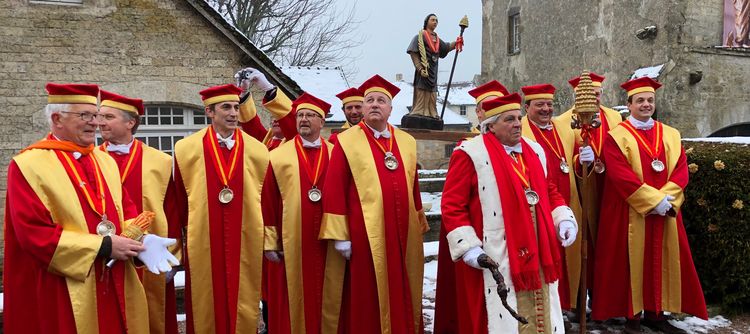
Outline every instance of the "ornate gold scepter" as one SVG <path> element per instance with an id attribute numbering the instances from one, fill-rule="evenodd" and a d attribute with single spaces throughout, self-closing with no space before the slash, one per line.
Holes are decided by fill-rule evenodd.
<path id="1" fill-rule="evenodd" d="M 594 91 L 592 81 L 588 71 L 584 71 L 581 75 L 579 84 L 577 85 L 573 120 L 570 126 L 574 129 L 580 129 L 584 147 L 590 146 L 590 139 L 594 129 L 598 128 L 602 124 L 595 117 L 599 110 L 596 95 Z M 579 333 L 586 333 L 587 278 L 587 242 L 588 226 L 585 204 L 590 202 L 587 200 L 591 193 L 583 192 L 581 223 L 580 225 L 581 237 L 581 275 L 580 280 L 578 310 L 580 327 L 579 328 Z M 588 172 L 589 166 L 589 162 L 584 162 L 581 189 L 588 189 L 589 176 Z"/>

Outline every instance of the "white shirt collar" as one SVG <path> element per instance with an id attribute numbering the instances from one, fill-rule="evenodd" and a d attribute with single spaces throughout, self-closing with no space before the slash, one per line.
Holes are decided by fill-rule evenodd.
<path id="1" fill-rule="evenodd" d="M 123 155 L 129 154 L 131 149 L 134 142 L 134 137 L 129 144 L 115 144 L 109 143 L 106 147 L 107 152 L 112 152 Z"/>
<path id="2" fill-rule="evenodd" d="M 302 142 L 302 146 L 306 148 L 319 148 L 322 146 L 322 142 L 319 136 L 316 140 L 312 142 L 308 141 L 302 137 L 300 135 L 300 138 Z"/>
<path id="3" fill-rule="evenodd" d="M 638 120 L 631 116 L 630 117 L 629 115 L 628 120 L 636 129 L 643 130 L 650 130 L 654 125 L 654 120 L 651 118 L 648 119 L 648 121 L 644 122 Z"/>
<path id="4" fill-rule="evenodd" d="M 503 145 L 504 148 L 507 154 L 509 155 L 514 152 L 518 154 L 522 154 L 522 146 L 520 142 L 519 143 L 513 146 L 509 146 Z"/>
<path id="5" fill-rule="evenodd" d="M 389 131 L 387 125 L 385 130 L 381 132 L 373 128 L 366 123 L 365 124 L 369 129 L 373 131 L 374 137 L 376 139 L 380 138 L 381 136 L 387 139 L 391 137 L 391 132 Z"/>
<path id="6" fill-rule="evenodd" d="M 538 128 L 542 130 L 551 130 L 553 129 L 553 125 L 551 122 L 546 125 L 541 125 L 529 119 L 529 121 L 535 125 Z"/>
<path id="7" fill-rule="evenodd" d="M 231 150 L 235 144 L 235 140 L 233 138 L 234 132 L 231 133 L 227 138 L 223 138 L 218 132 L 216 132 L 216 136 L 218 141 L 220 145 L 222 145 L 228 149 Z"/>

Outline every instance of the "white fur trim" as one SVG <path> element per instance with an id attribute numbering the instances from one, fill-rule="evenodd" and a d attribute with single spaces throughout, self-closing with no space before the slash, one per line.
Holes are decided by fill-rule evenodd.
<path id="1" fill-rule="evenodd" d="M 469 226 L 462 226 L 453 230 L 447 234 L 447 238 L 452 260 L 456 261 L 462 258 L 467 251 L 475 247 L 481 247 L 482 245 L 473 227 Z"/>
<path id="2" fill-rule="evenodd" d="M 556 229 L 558 228 L 560 222 L 565 221 L 565 220 L 570 221 L 576 225 L 577 229 L 578 225 L 572 210 L 567 206 L 562 205 L 555 208 L 551 213 Z"/>

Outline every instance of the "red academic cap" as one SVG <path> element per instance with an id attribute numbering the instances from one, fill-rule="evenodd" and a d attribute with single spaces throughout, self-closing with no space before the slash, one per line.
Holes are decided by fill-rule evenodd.
<path id="1" fill-rule="evenodd" d="M 509 95 L 509 93 L 506 87 L 496 80 L 492 80 L 473 89 L 467 92 L 468 94 L 475 98 L 477 105 L 484 99 L 488 97 L 499 97 Z"/>
<path id="2" fill-rule="evenodd" d="M 214 86 L 203 90 L 199 92 L 203 101 L 204 105 L 207 106 L 218 103 L 231 101 L 235 102 L 239 102 L 240 98 L 239 96 L 242 92 L 242 90 L 236 86 L 232 84 L 227 84 L 225 85 Z"/>
<path id="3" fill-rule="evenodd" d="M 589 74 L 592 81 L 592 85 L 595 87 L 601 87 L 603 82 L 605 79 L 605 77 L 592 72 L 589 73 Z M 576 77 L 574 78 L 573 78 L 568 81 L 571 86 L 575 89 L 577 89 L 577 87 L 580 81 L 580 77 Z"/>
<path id="4" fill-rule="evenodd" d="M 660 88 L 662 85 L 649 77 L 642 77 L 640 78 L 634 79 L 621 84 L 621 87 L 627 91 L 628 98 L 629 97 L 639 93 L 646 92 L 654 92 L 655 94 L 656 89 Z"/>
<path id="5" fill-rule="evenodd" d="M 48 93 L 48 104 L 92 104 L 96 105 L 98 100 L 99 90 L 98 85 L 92 84 L 59 84 L 50 82 L 46 84 L 46 89 Z"/>
<path id="6" fill-rule="evenodd" d="M 364 101 L 364 97 L 362 93 L 359 89 L 353 87 L 345 90 L 337 94 L 336 93 L 336 97 L 340 99 L 343 105 L 344 104 L 355 101 L 360 102 Z"/>
<path id="7" fill-rule="evenodd" d="M 144 115 L 144 109 L 143 100 L 139 99 L 131 98 L 113 93 L 105 90 L 100 90 L 101 106 L 105 106 L 114 108 L 128 112 L 137 115 Z"/>
<path id="8" fill-rule="evenodd" d="M 521 96 L 517 93 L 511 94 L 483 101 L 481 106 L 485 111 L 485 117 L 489 118 L 511 110 L 520 110 L 521 106 Z"/>
<path id="9" fill-rule="evenodd" d="M 292 102 L 292 111 L 297 111 L 301 109 L 307 109 L 312 110 L 318 113 L 321 117 L 325 118 L 328 113 L 329 113 L 331 106 L 330 104 L 306 92 L 305 92 Z"/>
<path id="10" fill-rule="evenodd" d="M 372 92 L 380 92 L 386 95 L 392 99 L 397 95 L 400 89 L 377 74 L 372 77 L 368 79 L 360 85 L 359 89 L 364 96 Z"/>
<path id="11" fill-rule="evenodd" d="M 556 89 L 553 85 L 549 84 L 539 84 L 537 85 L 525 86 L 521 88 L 521 89 L 524 94 L 524 101 L 530 101 L 536 99 L 550 99 L 550 100 L 554 98 L 554 93 Z"/>

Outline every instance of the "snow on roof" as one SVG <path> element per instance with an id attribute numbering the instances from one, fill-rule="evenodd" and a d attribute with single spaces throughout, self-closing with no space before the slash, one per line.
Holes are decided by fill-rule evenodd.
<path id="1" fill-rule="evenodd" d="M 323 100 L 331 105 L 331 112 L 334 116 L 327 120 L 334 120 L 338 113 L 344 121 L 342 109 L 342 105 L 340 100 L 335 95 L 350 87 L 342 70 L 338 67 L 311 67 L 283 66 L 280 70 L 297 83 L 302 90 Z"/>
<path id="2" fill-rule="evenodd" d="M 630 80 L 648 76 L 649 77 L 653 79 L 656 79 L 659 75 L 664 66 L 664 64 L 660 64 L 662 65 L 659 65 L 648 67 L 641 68 L 637 69 L 631 77 Z"/>
<path id="3" fill-rule="evenodd" d="M 468 91 L 475 88 L 474 84 L 470 82 L 456 82 L 458 83 L 453 83 L 450 90 L 450 94 L 448 94 L 448 101 L 449 105 L 476 105 L 476 100 L 472 96 L 468 94 Z M 445 96 L 447 86 L 441 85 L 438 88 L 438 101 L 443 101 Z"/>

